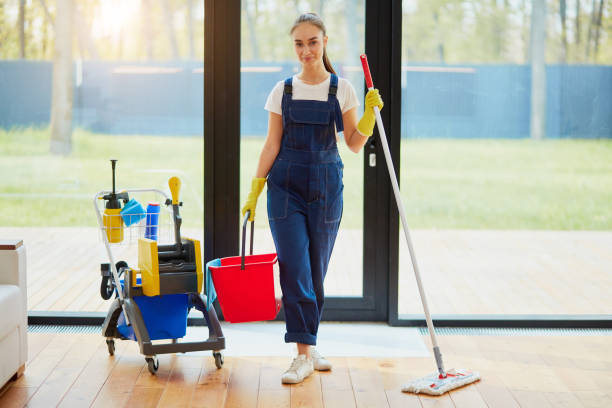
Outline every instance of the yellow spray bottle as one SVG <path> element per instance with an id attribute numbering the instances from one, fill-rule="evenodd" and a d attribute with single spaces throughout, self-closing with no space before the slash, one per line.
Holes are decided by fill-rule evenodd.
<path id="1" fill-rule="evenodd" d="M 118 243 L 123 241 L 123 220 L 120 214 L 121 208 L 121 203 L 115 189 L 115 170 L 117 159 L 111 159 L 112 167 L 112 193 L 103 197 L 106 202 L 103 219 L 103 223 L 105 228 L 107 238 L 110 243 Z"/>

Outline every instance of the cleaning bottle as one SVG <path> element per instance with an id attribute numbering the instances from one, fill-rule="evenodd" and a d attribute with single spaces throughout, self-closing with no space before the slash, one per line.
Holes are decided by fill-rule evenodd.
<path id="1" fill-rule="evenodd" d="M 123 220 L 120 214 L 121 210 L 121 204 L 120 199 L 126 199 L 127 193 L 116 194 L 115 183 L 115 170 L 117 159 L 111 159 L 112 167 L 112 190 L 111 194 L 105 195 L 103 198 L 106 202 L 103 219 L 103 222 L 108 240 L 111 243 L 119 243 L 123 241 L 124 234 L 123 231 Z"/>

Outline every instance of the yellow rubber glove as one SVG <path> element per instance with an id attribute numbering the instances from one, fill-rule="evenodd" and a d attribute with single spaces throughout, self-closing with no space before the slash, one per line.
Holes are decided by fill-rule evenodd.
<path id="1" fill-rule="evenodd" d="M 374 106 L 378 106 L 381 111 L 384 105 L 382 100 L 377 89 L 372 89 L 367 92 L 365 99 L 365 107 L 363 115 L 358 123 L 357 128 L 360 133 L 365 136 L 372 136 L 376 120 L 374 110 Z"/>
<path id="2" fill-rule="evenodd" d="M 257 200 L 262 191 L 266 181 L 266 178 L 253 178 L 251 185 L 251 190 L 248 195 L 246 202 L 242 209 L 242 215 L 245 216 L 246 212 L 250 210 L 249 221 L 254 221 L 255 215 L 255 211 L 257 203 Z"/>

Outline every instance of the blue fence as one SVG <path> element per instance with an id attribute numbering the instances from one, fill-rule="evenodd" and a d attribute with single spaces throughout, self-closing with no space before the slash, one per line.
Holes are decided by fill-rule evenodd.
<path id="1" fill-rule="evenodd" d="M 529 136 L 530 120 L 530 70 L 528 66 L 514 65 L 473 65 L 451 66 L 412 65 L 402 67 L 402 136 L 413 138 L 441 137 L 464 138 L 482 137 L 491 138 L 520 138 Z M 130 134 L 196 135 L 203 133 L 203 70 L 201 62 L 135 63 L 124 62 L 86 62 L 75 65 L 73 124 L 99 133 Z M 612 138 L 612 66 L 549 65 L 547 69 L 546 117 L 547 137 Z M 48 62 L 16 61 L 0 61 L 0 127 L 48 125 L 51 99 L 52 63 Z M 241 131 L 243 135 L 263 136 L 266 132 L 267 114 L 263 109 L 267 95 L 276 82 L 294 74 L 295 64 L 252 63 L 241 67 Z M 344 67 L 338 64 L 337 71 L 356 85 L 358 93 L 363 93 L 363 80 L 359 67 Z"/>

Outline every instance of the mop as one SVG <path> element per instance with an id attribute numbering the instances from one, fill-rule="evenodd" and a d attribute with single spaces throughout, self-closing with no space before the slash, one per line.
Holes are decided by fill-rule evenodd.
<path id="1" fill-rule="evenodd" d="M 399 188 L 390 153 L 384 128 L 378 107 L 374 106 L 374 110 L 381 143 L 383 148 L 388 170 L 392 184 L 395 197 L 398 208 L 416 279 L 432 344 L 438 372 L 412 381 L 402 386 L 402 392 L 423 393 L 434 395 L 441 395 L 449 391 L 474 382 L 480 379 L 479 373 L 463 369 L 452 369 L 445 371 L 441 354 L 436 337 L 417 263 L 409 232 Z M 368 89 L 374 89 L 366 54 L 360 56 Z"/>

